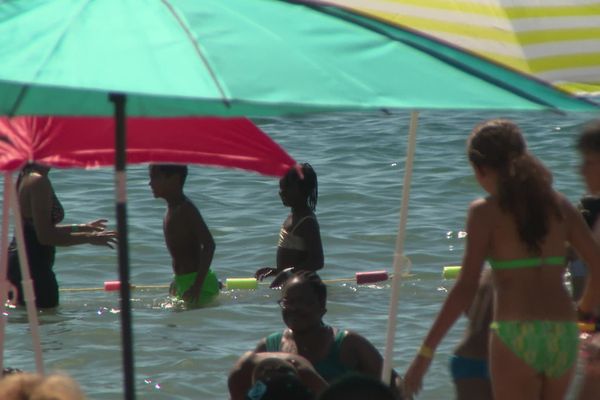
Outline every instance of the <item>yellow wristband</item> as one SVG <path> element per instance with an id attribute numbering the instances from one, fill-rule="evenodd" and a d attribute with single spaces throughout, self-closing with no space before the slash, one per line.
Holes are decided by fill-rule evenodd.
<path id="1" fill-rule="evenodd" d="M 433 358 L 434 352 L 435 351 L 431 348 L 425 345 L 422 345 L 419 350 L 418 353 L 418 355 L 422 356 L 429 359 Z"/>

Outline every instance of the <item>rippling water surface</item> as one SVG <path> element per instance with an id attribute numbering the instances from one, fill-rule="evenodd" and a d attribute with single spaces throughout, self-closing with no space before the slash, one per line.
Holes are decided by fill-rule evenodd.
<path id="1" fill-rule="evenodd" d="M 465 140 L 472 126 L 483 119 L 499 116 L 514 118 L 524 129 L 530 148 L 554 171 L 556 188 L 575 201 L 582 194 L 583 185 L 577 171 L 578 159 L 573 144 L 581 125 L 592 117 L 588 114 L 522 113 L 498 114 L 475 112 L 423 112 L 419 124 L 405 250 L 412 263 L 412 276 L 402 282 L 393 365 L 404 372 L 452 283 L 441 279 L 442 266 L 461 261 L 465 212 L 469 202 L 482 194 L 472 175 L 464 153 Z M 324 279 L 352 278 L 356 272 L 391 268 L 399 215 L 409 114 L 402 112 L 388 114 L 326 114 L 302 117 L 255 120 L 298 161 L 310 161 L 319 175 L 319 201 L 317 209 L 327 264 L 322 273 Z M 213 307 L 185 312 L 169 307 L 164 290 L 136 290 L 132 291 L 137 394 L 141 399 L 227 399 L 226 374 L 240 354 L 254 347 L 260 338 L 283 327 L 276 301 L 280 293 L 261 286 L 257 291 L 226 291 Z M 186 185 L 187 195 L 198 205 L 218 244 L 213 266 L 219 277 L 250 277 L 259 266 L 274 265 L 278 228 L 289 211 L 280 204 L 277 180 L 242 171 L 192 167 Z M 119 303 L 115 292 L 61 292 L 61 306 L 55 311 L 40 314 L 45 368 L 65 371 L 77 379 L 91 399 L 116 399 L 122 397 Z M 170 261 L 163 242 L 161 223 L 165 205 L 150 194 L 146 166 L 131 166 L 128 170 L 128 187 L 131 271 L 131 283 L 139 285 L 167 284 L 171 278 Z M 358 286 L 350 281 L 330 284 L 326 323 L 362 332 L 383 352 L 390 291 L 389 284 Z M 65 223 L 78 223 L 105 216 L 114 222 L 112 169 L 92 170 L 53 170 L 50 177 L 67 212 Z M 62 288 L 102 287 L 104 281 L 117 280 L 116 253 L 89 245 L 58 249 L 55 270 Z M 5 365 L 28 370 L 36 369 L 25 310 L 10 310 L 5 347 Z M 452 388 L 447 371 L 447 358 L 461 333 L 464 321 L 458 322 L 442 344 L 426 381 L 422 399 L 449 399 Z"/>

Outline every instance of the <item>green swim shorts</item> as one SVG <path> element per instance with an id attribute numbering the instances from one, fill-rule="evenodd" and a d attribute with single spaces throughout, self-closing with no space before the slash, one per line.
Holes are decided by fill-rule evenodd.
<path id="1" fill-rule="evenodd" d="M 215 273 L 210 269 L 209 269 L 203 283 L 198 300 L 190 305 L 199 306 L 205 305 L 217 297 L 219 293 L 219 283 Z M 174 275 L 174 281 L 176 296 L 177 298 L 182 299 L 184 293 L 194 284 L 198 272 L 188 273 L 189 274 Z"/>

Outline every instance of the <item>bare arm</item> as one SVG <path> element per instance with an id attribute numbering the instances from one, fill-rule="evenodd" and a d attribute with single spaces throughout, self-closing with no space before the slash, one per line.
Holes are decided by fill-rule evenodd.
<path id="1" fill-rule="evenodd" d="M 194 238 L 192 243 L 197 243 L 196 247 L 197 251 L 196 259 L 197 265 L 197 275 L 196 280 L 185 295 L 184 293 L 184 298 L 191 297 L 191 301 L 195 301 L 199 297 L 201 289 L 208 271 L 212 262 L 216 246 L 213 238 L 208 227 L 198 210 L 193 206 L 189 213 L 185 213 L 182 217 L 186 217 L 187 223 L 191 222 L 192 231 L 191 233 Z"/>
<path id="2" fill-rule="evenodd" d="M 307 259 L 300 265 L 297 266 L 307 270 L 318 270 L 324 267 L 324 258 L 319 224 L 315 217 L 307 219 L 297 228 L 297 233 L 304 238 L 308 255 Z"/>
<path id="3" fill-rule="evenodd" d="M 24 183 L 21 190 L 26 190 L 30 205 L 34 227 L 39 241 L 44 245 L 59 246 L 68 246 L 82 244 L 105 245 L 111 247 L 116 241 L 116 232 L 112 231 L 104 231 L 106 220 L 97 220 L 84 225 L 77 225 L 77 232 L 73 232 L 73 226 L 69 225 L 63 226 L 54 225 L 51 220 L 51 215 L 53 198 L 52 196 L 53 192 L 51 184 L 47 177 L 36 175 L 30 175 Z"/>
<path id="4" fill-rule="evenodd" d="M 585 262 L 588 268 L 588 276 L 583 294 L 579 302 L 579 308 L 583 311 L 589 313 L 596 309 L 600 303 L 600 246 L 594 239 L 589 229 L 580 213 L 565 199 L 563 209 L 565 213 L 565 219 L 567 226 L 568 240 Z"/>
<path id="5" fill-rule="evenodd" d="M 340 352 L 340 356 L 345 364 L 351 366 L 353 370 L 377 379 L 381 378 L 381 373 L 383 366 L 383 359 L 380 353 L 372 343 L 364 337 L 356 333 L 349 331 L 344 339 Z M 396 371 L 392 370 L 390 385 L 397 397 L 402 390 L 401 381 Z"/>

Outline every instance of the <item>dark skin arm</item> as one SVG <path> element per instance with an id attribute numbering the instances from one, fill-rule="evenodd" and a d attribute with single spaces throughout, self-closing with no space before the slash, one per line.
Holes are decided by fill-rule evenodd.
<path id="1" fill-rule="evenodd" d="M 377 379 L 380 379 L 383 366 L 383 359 L 380 353 L 371 342 L 364 337 L 352 331 L 348 331 L 341 346 L 340 353 L 340 358 L 342 363 L 354 371 L 360 373 L 370 376 Z M 392 372 L 391 387 L 398 398 L 402 390 L 402 383 L 401 379 L 393 369 Z"/>
<path id="2" fill-rule="evenodd" d="M 77 226 L 77 232 L 73 232 L 72 225 L 54 225 L 51 220 L 51 216 L 53 197 L 53 191 L 51 183 L 47 176 L 35 174 L 30 174 L 23 179 L 19 192 L 19 199 L 24 217 L 32 218 L 38 240 L 43 244 L 55 246 L 68 246 L 82 244 L 88 244 L 112 247 L 116 242 L 117 233 L 113 231 L 105 231 L 106 220 L 101 219 Z"/>

